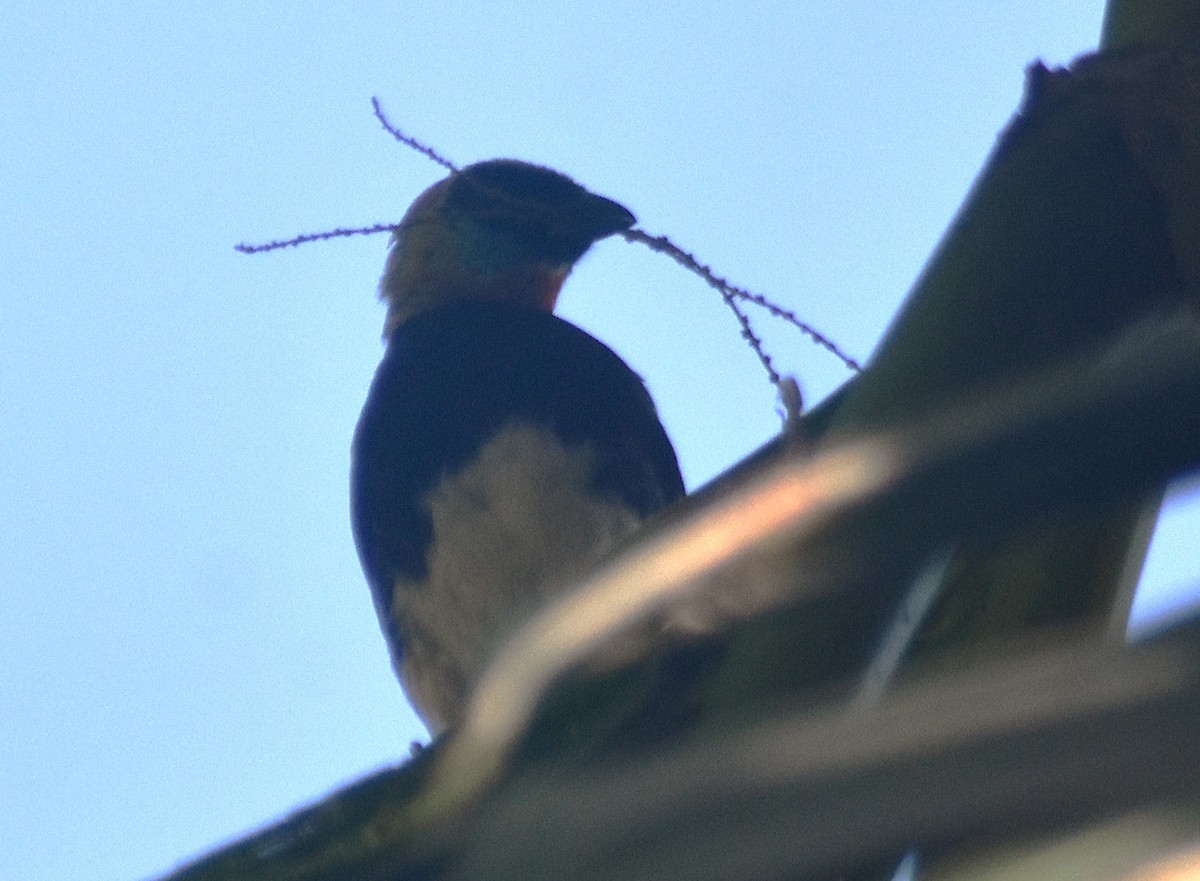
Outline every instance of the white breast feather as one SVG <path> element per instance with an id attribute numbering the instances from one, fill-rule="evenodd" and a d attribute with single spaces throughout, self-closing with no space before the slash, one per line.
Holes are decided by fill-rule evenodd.
<path id="1" fill-rule="evenodd" d="M 407 691 L 427 725 L 436 732 L 453 723 L 493 651 L 545 598 L 564 587 L 637 525 L 639 516 L 621 504 L 597 500 L 590 488 L 595 456 L 586 446 L 567 448 L 545 428 L 528 425 L 507 426 L 483 447 L 477 459 L 455 474 L 446 477 L 428 497 L 434 540 L 425 582 L 396 584 L 393 607 L 408 637 L 399 673 Z"/>

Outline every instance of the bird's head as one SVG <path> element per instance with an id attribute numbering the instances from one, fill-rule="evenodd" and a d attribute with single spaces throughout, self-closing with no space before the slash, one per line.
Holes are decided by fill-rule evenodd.
<path id="1" fill-rule="evenodd" d="M 395 231 L 380 287 L 381 297 L 388 302 L 387 334 L 412 316 L 441 305 L 470 300 L 520 303 L 552 311 L 560 288 L 573 265 L 595 241 L 632 226 L 636 218 L 620 204 L 590 192 L 556 171 L 515 160 L 492 160 L 469 165 L 430 187 L 413 203 Z"/>

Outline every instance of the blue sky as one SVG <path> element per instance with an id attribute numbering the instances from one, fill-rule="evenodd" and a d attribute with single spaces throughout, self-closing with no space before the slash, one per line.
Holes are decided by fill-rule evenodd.
<path id="1" fill-rule="evenodd" d="M 374 294 L 387 239 L 341 240 L 253 258 L 234 253 L 233 243 L 396 219 L 442 169 L 389 140 L 369 114 L 376 93 L 396 123 L 460 163 L 506 155 L 551 165 L 632 208 L 647 231 L 667 234 L 740 284 L 778 299 L 862 358 L 868 354 L 949 221 L 1021 93 L 1023 66 L 1037 56 L 1059 64 L 1096 45 L 1101 0 L 868 2 L 727 4 L 549 3 L 49 4 L 10 0 L 0 41 L 5 142 L 0 170 L 0 414 L 0 814 L 0 878 L 126 880 L 156 873 L 401 756 L 420 730 L 394 681 L 350 538 L 347 509 L 348 442 L 380 349 L 382 310 Z M 777 430 L 772 390 L 715 294 L 665 259 L 615 239 L 597 246 L 566 285 L 560 312 L 609 343 L 648 379 L 692 487 L 713 477 Z M 763 317 L 759 323 L 776 358 L 816 401 L 847 376 L 837 360 Z M 1164 525 L 1147 580 L 1157 587 L 1197 583 L 1195 502 Z"/>

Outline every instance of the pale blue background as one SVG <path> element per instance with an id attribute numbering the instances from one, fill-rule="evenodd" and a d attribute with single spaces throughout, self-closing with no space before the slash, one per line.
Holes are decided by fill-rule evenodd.
<path id="1" fill-rule="evenodd" d="M 97 3 L 69 5 L 9 0 L 0 16 L 0 297 L 0 879 L 130 879 L 155 873 L 401 756 L 419 731 L 393 681 L 347 526 L 348 441 L 380 349 L 381 308 L 374 298 L 386 237 L 338 241 L 250 259 L 232 251 L 235 242 L 394 219 L 442 170 L 387 138 L 370 116 L 369 95 L 378 94 L 396 122 L 460 163 L 506 155 L 553 165 L 634 209 L 647 231 L 667 233 L 743 285 L 778 298 L 859 355 L 866 356 L 949 221 L 1021 92 L 1023 66 L 1036 56 L 1061 64 L 1097 42 L 1101 0 L 703 3 Z M 778 428 L 771 389 L 715 294 L 663 258 L 613 239 L 596 248 L 567 285 L 561 312 L 610 343 L 648 378 L 693 487 L 744 456 Z M 835 359 L 762 317 L 773 352 L 815 401 L 847 376 Z M 1157 585 L 1196 584 L 1193 535 L 1200 529 L 1194 504 L 1157 550 L 1150 580 Z"/>

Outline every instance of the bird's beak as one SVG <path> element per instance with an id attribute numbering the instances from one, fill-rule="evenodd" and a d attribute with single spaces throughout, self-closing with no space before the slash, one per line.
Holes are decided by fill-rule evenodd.
<path id="1" fill-rule="evenodd" d="M 636 218 L 629 210 L 619 203 L 601 196 L 589 193 L 589 197 L 573 214 L 572 220 L 581 234 L 586 236 L 588 240 L 594 242 L 613 234 L 631 228 L 636 222 Z"/>

